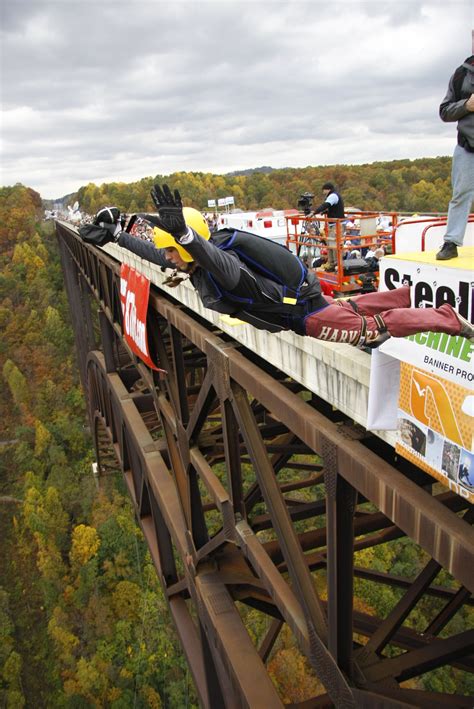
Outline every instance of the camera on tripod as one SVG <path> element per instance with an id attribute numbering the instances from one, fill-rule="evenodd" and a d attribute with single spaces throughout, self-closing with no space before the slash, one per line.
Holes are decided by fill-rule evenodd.
<path id="1" fill-rule="evenodd" d="M 306 193 L 301 194 L 297 204 L 298 207 L 306 216 L 310 214 L 312 210 L 312 203 L 314 196 L 314 194 L 308 192 L 304 192 Z"/>

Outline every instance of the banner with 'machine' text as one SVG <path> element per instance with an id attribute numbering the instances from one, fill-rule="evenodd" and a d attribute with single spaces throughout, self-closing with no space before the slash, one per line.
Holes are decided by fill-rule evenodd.
<path id="1" fill-rule="evenodd" d="M 381 260 L 380 291 L 386 291 L 407 284 L 411 285 L 412 307 L 439 307 L 445 303 L 449 303 L 464 317 L 472 322 L 474 307 L 473 272 L 466 269 L 448 268 L 391 256 Z M 418 333 L 420 334 L 402 338 L 391 338 L 380 348 L 381 352 L 440 376 L 470 390 L 474 382 L 474 344 L 467 339 L 448 335 L 443 333 Z"/>
<path id="2" fill-rule="evenodd" d="M 427 332 L 403 338 L 391 338 L 380 349 L 382 353 L 400 361 L 397 426 L 398 430 L 396 448 L 398 452 L 463 497 L 474 503 L 474 344 L 464 337 Z M 420 254 L 412 258 L 390 256 L 382 260 L 380 290 L 389 290 L 404 284 L 411 285 L 412 307 L 439 307 L 445 303 L 451 304 L 459 313 L 472 322 L 474 283 L 472 271 L 451 263 L 449 268 L 442 264 L 430 263 L 428 254 L 425 262 Z"/>

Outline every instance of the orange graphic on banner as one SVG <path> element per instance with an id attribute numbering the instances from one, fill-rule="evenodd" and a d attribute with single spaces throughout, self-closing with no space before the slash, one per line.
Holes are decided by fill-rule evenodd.
<path id="1" fill-rule="evenodd" d="M 428 402 L 429 395 L 440 423 L 443 434 L 452 441 L 462 446 L 463 444 L 462 438 L 456 418 L 449 396 L 443 383 L 424 372 L 417 370 L 413 370 L 412 374 L 410 394 L 410 408 L 415 418 L 422 423 L 432 428 L 436 428 L 429 411 Z"/>

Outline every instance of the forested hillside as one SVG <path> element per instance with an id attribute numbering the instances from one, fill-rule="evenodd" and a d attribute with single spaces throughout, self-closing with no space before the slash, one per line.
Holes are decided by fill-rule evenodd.
<path id="1" fill-rule="evenodd" d="M 108 707 L 122 709 L 130 707 L 197 707 L 194 688 L 177 641 L 152 564 L 122 485 L 107 495 L 98 491 L 90 468 L 94 458 L 82 392 L 77 373 L 71 328 L 53 223 L 43 222 L 41 196 L 24 185 L 0 189 L 0 414 L 1 422 L 0 456 L 0 707 Z M 390 171 L 362 165 L 374 182 L 370 194 L 365 180 L 358 200 L 355 173 L 317 168 L 226 178 L 217 176 L 179 173 L 169 177 L 169 184 L 180 188 L 190 204 L 202 205 L 208 195 L 238 194 L 232 186 L 242 185 L 241 198 L 246 207 L 295 205 L 295 196 L 308 189 L 316 190 L 322 179 L 333 178 L 362 207 L 401 208 L 396 199 L 414 199 L 439 185 L 437 207 L 445 209 L 450 193 L 447 158 L 395 164 Z M 269 671 L 285 702 L 300 702 L 318 690 L 319 684 L 284 631 L 269 661 Z M 356 563 L 414 579 L 427 559 L 421 550 L 404 539 L 358 553 Z M 87 186 L 78 191 L 82 209 L 92 212 L 105 203 L 114 203 L 127 212 L 149 208 L 148 191 L 155 177 L 129 185 Z M 370 610 L 385 618 L 402 592 L 360 580 L 356 582 L 358 610 Z M 425 688 L 470 694 L 474 688 L 467 674 L 448 667 L 424 676 Z M 408 622 L 423 629 L 440 604 L 439 598 L 427 599 Z M 258 613 L 243 607 L 242 615 L 257 643 L 265 631 Z M 446 635 L 472 625 L 473 620 L 462 612 L 445 627 Z M 454 586 L 453 580 L 442 572 L 436 584 Z M 387 194 L 394 195 L 390 204 L 384 201 Z M 309 488 L 307 495 L 320 494 Z"/>
<path id="2" fill-rule="evenodd" d="M 0 325 L 2 332 L 0 351 L 0 415 L 2 422 L 0 462 L 0 706 L 17 709 L 23 707 L 196 707 L 194 690 L 178 645 L 155 573 L 127 497 L 118 489 L 109 497 L 98 494 L 91 471 L 93 455 L 82 393 L 77 376 L 72 337 L 53 224 L 41 222 L 41 197 L 23 186 L 0 189 Z"/>
<path id="3" fill-rule="evenodd" d="M 337 165 L 333 166 L 279 169 L 268 172 L 268 168 L 246 174 L 215 175 L 208 173 L 190 173 L 178 172 L 168 176 L 158 175 L 132 183 L 108 183 L 99 186 L 92 184 L 83 187 L 67 201 L 71 205 L 77 198 L 82 209 L 89 213 L 95 213 L 103 204 L 115 205 L 125 212 L 152 211 L 154 207 L 150 197 L 150 190 L 154 182 L 167 182 L 174 189 L 179 189 L 186 205 L 207 211 L 208 200 L 233 196 L 236 207 L 246 211 L 270 206 L 280 209 L 296 207 L 299 194 L 309 191 L 316 194 L 315 205 L 321 194 L 321 186 L 327 180 L 333 181 L 344 196 L 345 204 L 365 211 L 436 212 L 446 212 L 451 195 L 450 173 L 451 159 L 446 157 L 411 160 L 402 160 L 361 165 Z"/>

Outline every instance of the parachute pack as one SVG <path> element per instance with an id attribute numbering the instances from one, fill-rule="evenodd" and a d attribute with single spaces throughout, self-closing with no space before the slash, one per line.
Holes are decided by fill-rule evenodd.
<path id="1" fill-rule="evenodd" d="M 307 275 L 307 270 L 303 263 L 283 245 L 255 234 L 231 229 L 222 229 L 212 235 L 212 243 L 224 251 L 230 250 L 236 253 L 239 257 L 249 268 L 263 276 L 271 279 L 283 286 L 285 294 L 284 302 L 290 303 L 298 298 Z"/>

